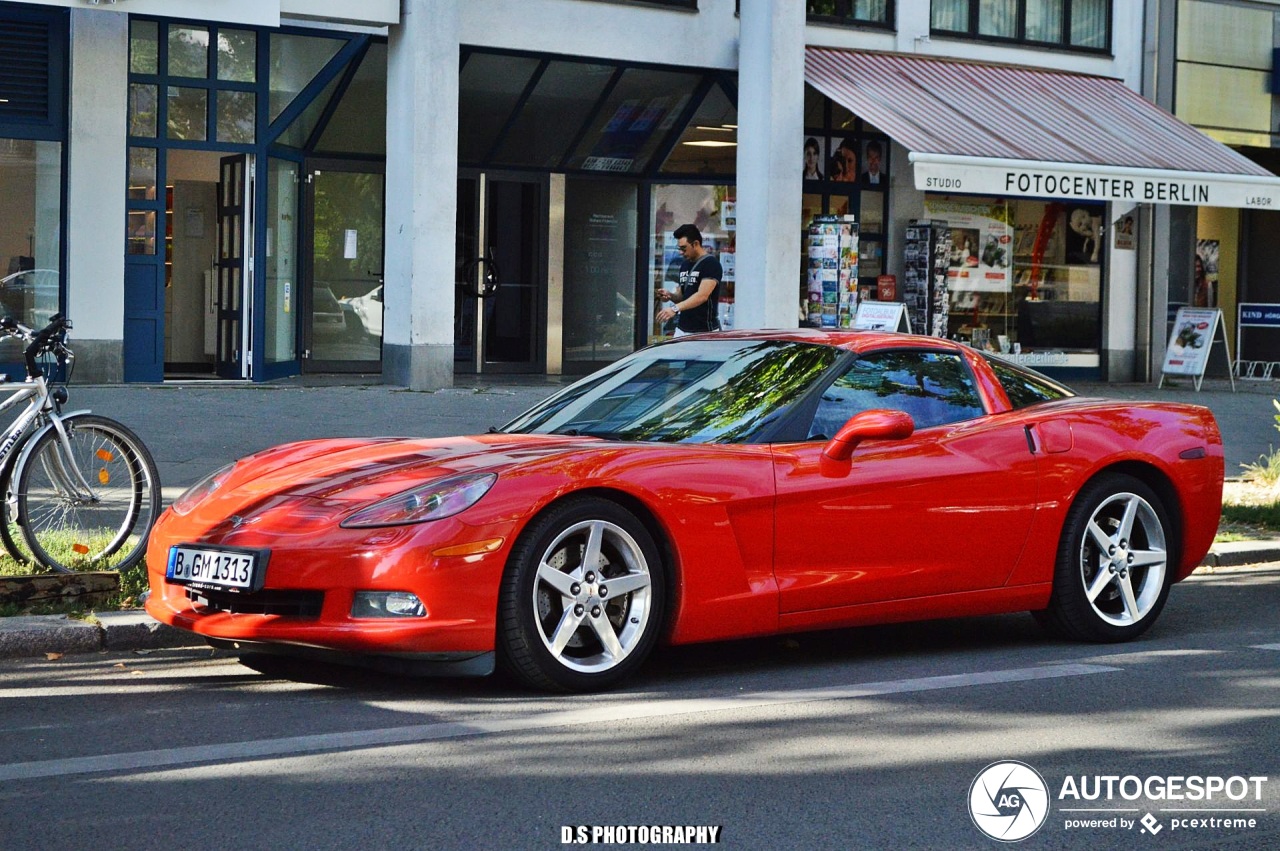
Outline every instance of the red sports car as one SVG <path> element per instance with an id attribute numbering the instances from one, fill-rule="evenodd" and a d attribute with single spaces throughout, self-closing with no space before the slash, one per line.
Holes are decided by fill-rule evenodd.
<path id="1" fill-rule="evenodd" d="M 1085 400 L 1043 375 L 951 341 L 894 333 L 732 332 L 684 338 L 643 349 L 576 383 L 490 434 L 446 439 L 325 439 L 274 447 L 217 471 L 178 499 L 154 528 L 148 552 L 153 617 L 245 652 L 321 653 L 336 660 L 447 674 L 488 674 L 498 664 L 534 688 L 577 691 L 604 688 L 635 672 L 659 641 L 676 644 L 908 620 L 1029 610 L 1058 634 L 1090 642 L 1136 638 L 1159 616 L 1171 584 L 1190 574 L 1212 542 L 1220 512 L 1223 465 L 1222 439 L 1210 410 L 1193 405 Z"/>

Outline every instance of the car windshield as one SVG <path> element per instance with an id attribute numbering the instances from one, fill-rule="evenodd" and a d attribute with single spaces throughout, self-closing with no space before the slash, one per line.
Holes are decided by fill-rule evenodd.
<path id="1" fill-rule="evenodd" d="M 704 339 L 663 344 L 639 351 L 571 386 L 513 420 L 502 431 L 517 433 L 579 434 L 624 440 L 702 443 L 748 442 L 772 424 L 816 379 L 839 359 L 841 351 L 829 346 L 770 340 Z"/>

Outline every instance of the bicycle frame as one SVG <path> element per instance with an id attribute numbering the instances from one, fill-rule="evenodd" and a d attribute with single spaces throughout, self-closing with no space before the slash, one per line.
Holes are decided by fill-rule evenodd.
<path id="1" fill-rule="evenodd" d="M 70 457 L 71 449 L 63 419 L 89 411 L 77 411 L 70 414 L 61 414 L 56 411 L 50 398 L 47 381 L 42 375 L 26 382 L 0 404 L 0 413 L 26 399 L 27 405 L 11 424 L 0 445 L 0 467 L 15 449 L 22 444 L 25 437 L 33 432 L 33 427 L 41 417 L 47 417 L 57 432 L 65 456 Z M 73 494 L 77 485 L 83 488 L 80 493 L 89 495 L 89 499 L 95 498 L 95 491 L 74 464 L 60 464 L 59 476 Z M 21 457 L 15 467 L 15 472 L 22 462 Z M 74 475 L 68 475 L 68 466 Z"/>
<path id="2" fill-rule="evenodd" d="M 24 400 L 29 400 L 26 407 L 11 424 L 0 445 L 0 466 L 5 461 L 42 413 L 52 413 L 53 407 L 49 399 L 47 383 L 41 378 L 30 381 L 20 387 L 0 404 L 0 413 Z"/>

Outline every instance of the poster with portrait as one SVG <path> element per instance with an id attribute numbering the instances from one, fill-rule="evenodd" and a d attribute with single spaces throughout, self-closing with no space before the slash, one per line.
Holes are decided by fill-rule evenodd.
<path id="1" fill-rule="evenodd" d="M 888 189 L 887 152 L 887 142 L 876 139 L 870 139 L 863 142 L 862 153 L 862 169 L 859 182 L 865 187 L 877 189 Z"/>
<path id="2" fill-rule="evenodd" d="M 806 134 L 804 139 L 803 164 L 803 179 L 807 181 L 812 180 L 824 180 L 826 175 L 827 154 L 827 141 L 825 137 Z"/>
<path id="3" fill-rule="evenodd" d="M 1220 242 L 1216 240 L 1198 240 L 1194 262 L 1192 305 L 1196 307 L 1212 308 L 1217 306 L 1219 269 Z"/>
<path id="4" fill-rule="evenodd" d="M 844 137 L 834 137 L 830 138 L 830 155 L 828 159 L 828 177 L 831 181 L 854 183 L 859 179 L 859 142 L 854 136 Z"/>
<path id="5" fill-rule="evenodd" d="M 1120 217 L 1113 225 L 1114 249 L 1131 251 L 1136 249 L 1136 216 L 1131 212 Z"/>
<path id="6" fill-rule="evenodd" d="M 947 276 L 947 288 L 959 292 L 1009 292 L 1011 288 L 1011 270 L 1013 231 L 1010 207 L 1005 201 L 986 204 L 962 203 L 939 199 L 927 199 L 924 207 L 929 217 L 947 222 L 951 227 L 951 245 Z"/>
<path id="7" fill-rule="evenodd" d="M 1066 214 L 1067 227 L 1065 237 L 1066 263 L 1070 265 L 1099 265 L 1101 258 L 1101 247 L 1102 225 L 1106 205 L 1086 204 L 1075 204 L 1070 206 Z"/>

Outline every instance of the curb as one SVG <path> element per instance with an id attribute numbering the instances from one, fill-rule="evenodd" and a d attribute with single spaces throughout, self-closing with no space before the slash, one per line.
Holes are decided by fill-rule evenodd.
<path id="1" fill-rule="evenodd" d="M 76 619 L 63 615 L 0 617 L 0 659 L 42 656 L 49 653 L 77 653 L 142 650 L 206 646 L 204 637 L 160 623 L 141 610 L 97 613 L 93 621 Z M 1200 568 L 1234 567 L 1280 561 L 1280 539 L 1216 544 L 1201 562 Z"/>
<path id="2" fill-rule="evenodd" d="M 203 646 L 206 642 L 200 636 L 159 623 L 144 612 L 122 611 L 95 614 L 96 622 L 60 615 L 8 617 L 0 619 L 0 658 L 14 658 L 40 656 L 52 653 L 79 653 L 130 650 L 146 650 L 190 646 Z"/>
<path id="3" fill-rule="evenodd" d="M 1280 540 L 1267 540 L 1215 544 L 1201 563 L 1201 567 L 1231 567 L 1280 561 Z"/>

